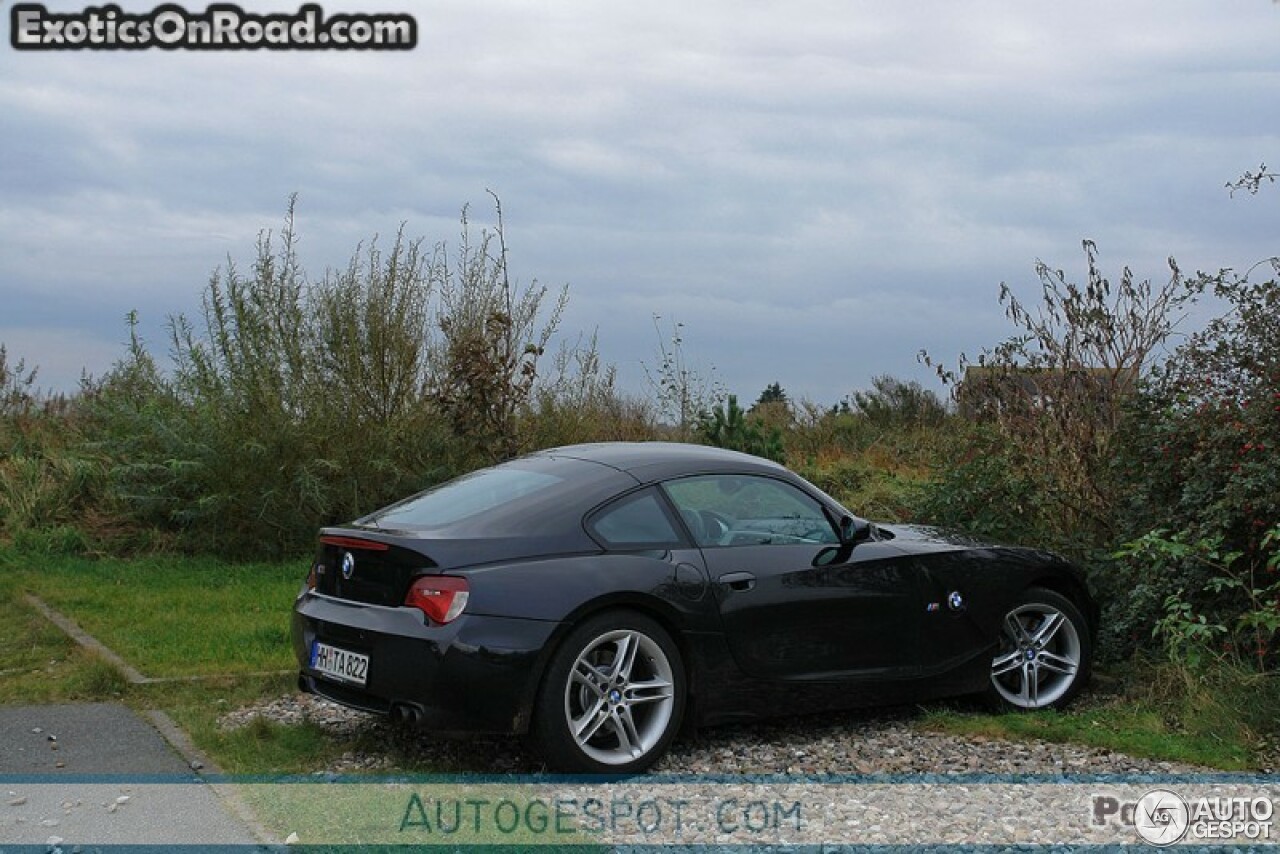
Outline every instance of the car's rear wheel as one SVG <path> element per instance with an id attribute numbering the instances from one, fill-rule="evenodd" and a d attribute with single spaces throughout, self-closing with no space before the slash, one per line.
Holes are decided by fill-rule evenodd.
<path id="1" fill-rule="evenodd" d="M 1025 710 L 1060 707 L 1068 703 L 1087 682 L 1092 654 L 1089 627 L 1079 608 L 1069 599 L 1053 591 L 1037 588 L 1028 589 L 1006 614 L 1002 622 L 999 649 L 992 662 L 989 695 L 997 705 Z"/>
<path id="2" fill-rule="evenodd" d="M 532 733 L 536 746 L 550 765 L 558 770 L 592 773 L 631 773 L 648 767 L 665 751 L 678 729 L 685 705 L 685 675 L 678 649 L 665 630 L 654 620 L 635 612 L 610 612 L 594 616 L 570 632 L 553 656 L 538 694 Z"/>

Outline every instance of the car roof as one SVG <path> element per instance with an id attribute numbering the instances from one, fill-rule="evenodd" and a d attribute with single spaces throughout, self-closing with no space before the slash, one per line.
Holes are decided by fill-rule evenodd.
<path id="1" fill-rule="evenodd" d="M 740 452 L 709 446 L 670 442 L 608 442 L 582 444 L 552 448 L 530 455 L 576 459 L 597 463 L 625 472 L 643 483 L 650 482 L 684 474 L 731 471 L 779 474 L 788 471 L 782 466 L 769 460 Z"/>

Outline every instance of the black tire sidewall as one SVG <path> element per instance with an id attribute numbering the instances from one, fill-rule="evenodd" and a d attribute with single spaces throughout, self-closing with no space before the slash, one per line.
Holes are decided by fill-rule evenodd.
<path id="1" fill-rule="evenodd" d="M 644 770 L 664 754 L 680 728 L 686 703 L 685 670 L 680 652 L 670 635 L 658 622 L 643 614 L 632 611 L 609 611 L 589 618 L 575 627 L 558 646 L 549 663 L 537 694 L 530 733 L 535 748 L 551 768 L 563 772 L 601 774 L 627 774 Z M 616 765 L 601 763 L 583 752 L 571 734 L 564 713 L 564 696 L 572 666 L 588 644 L 603 634 L 617 630 L 632 630 L 648 636 L 662 649 L 672 668 L 675 701 L 667 728 L 656 744 L 640 758 L 628 763 Z"/>

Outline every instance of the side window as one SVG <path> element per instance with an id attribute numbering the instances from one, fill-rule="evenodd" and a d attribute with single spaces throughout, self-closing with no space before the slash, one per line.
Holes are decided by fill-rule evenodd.
<path id="1" fill-rule="evenodd" d="M 668 514 L 653 489 L 646 489 L 607 506 L 593 515 L 588 522 L 588 530 L 604 547 L 619 549 L 650 549 L 670 547 L 681 544 L 681 538 Z"/>
<path id="2" fill-rule="evenodd" d="M 668 481 L 663 486 L 699 545 L 703 547 L 721 547 L 745 545 L 828 544 L 839 542 L 837 532 L 817 501 L 793 485 L 768 477 L 749 475 L 705 475 Z"/>

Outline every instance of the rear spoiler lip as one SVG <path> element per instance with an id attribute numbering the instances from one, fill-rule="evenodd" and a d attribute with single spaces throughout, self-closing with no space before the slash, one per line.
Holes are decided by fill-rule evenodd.
<path id="1" fill-rule="evenodd" d="M 329 545 L 346 549 L 376 551 L 381 552 L 390 550 L 391 545 L 383 541 L 360 537 L 332 534 L 322 534 L 319 538 L 319 542 L 323 545 Z"/>

